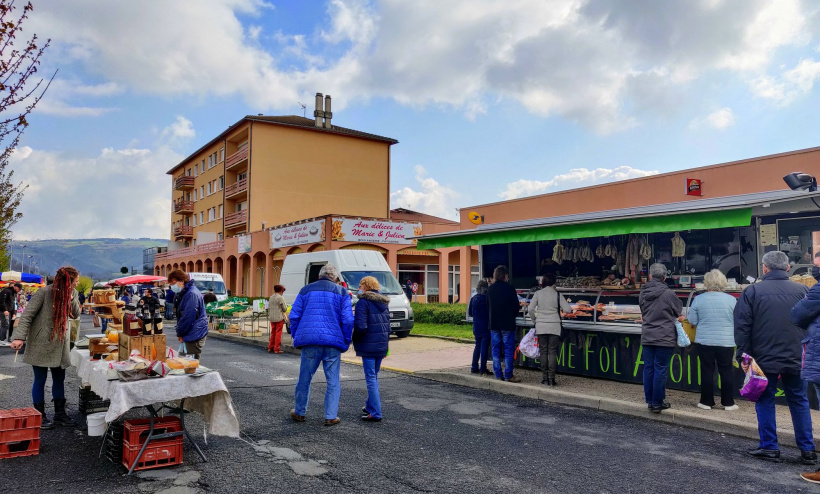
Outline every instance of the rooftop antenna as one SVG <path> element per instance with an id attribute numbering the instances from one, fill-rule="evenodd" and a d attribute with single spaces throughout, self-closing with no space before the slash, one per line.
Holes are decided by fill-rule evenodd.
<path id="1" fill-rule="evenodd" d="M 306 117 L 306 104 L 300 103 L 302 102 L 297 102 L 301 107 L 303 111 L 303 117 L 307 118 Z"/>

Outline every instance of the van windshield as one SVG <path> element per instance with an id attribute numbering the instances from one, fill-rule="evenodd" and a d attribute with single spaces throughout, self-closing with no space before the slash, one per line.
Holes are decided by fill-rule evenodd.
<path id="1" fill-rule="evenodd" d="M 226 290 L 224 282 L 220 281 L 206 280 L 199 280 L 195 279 L 194 282 L 195 285 L 203 294 L 210 290 L 212 290 L 215 294 L 220 295 L 226 294 Z"/>
<path id="2" fill-rule="evenodd" d="M 369 276 L 375 277 L 378 281 L 380 286 L 380 293 L 386 295 L 398 295 L 404 292 L 392 272 L 386 271 L 346 271 L 341 273 L 343 280 L 347 283 L 349 288 L 355 291 L 358 287 L 362 278 Z"/>

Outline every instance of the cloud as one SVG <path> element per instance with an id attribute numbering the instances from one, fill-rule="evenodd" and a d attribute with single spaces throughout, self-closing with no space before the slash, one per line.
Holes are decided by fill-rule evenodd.
<path id="1" fill-rule="evenodd" d="M 789 105 L 802 96 L 812 91 L 815 83 L 820 77 L 820 62 L 809 58 L 800 60 L 794 68 L 784 71 L 781 76 L 777 77 L 766 75 L 756 78 L 752 83 L 752 92 L 756 97 L 769 100 L 779 105 Z"/>
<path id="2" fill-rule="evenodd" d="M 77 80 L 69 79 L 55 78 L 52 82 L 41 101 L 37 104 L 36 112 L 47 115 L 62 117 L 97 117 L 117 110 L 112 107 L 88 106 L 75 103 L 79 100 L 84 100 L 102 98 L 118 95 L 125 90 L 121 85 L 110 82 L 98 84 L 85 84 Z"/>
<path id="3" fill-rule="evenodd" d="M 814 84 L 810 67 L 784 81 L 766 79 L 766 71 L 776 53 L 784 48 L 808 46 L 811 40 L 810 7 L 796 0 L 705 0 L 698 2 L 636 2 L 628 0 L 453 0 L 446 2 L 434 0 L 330 0 L 320 25 L 300 33 L 274 34 L 272 48 L 260 41 L 261 17 L 270 6 L 258 0 L 201 0 L 197 2 L 111 2 L 104 0 L 88 0 L 80 5 L 69 2 L 49 2 L 31 20 L 35 32 L 59 41 L 58 51 L 111 83 L 138 92 L 168 96 L 239 96 L 259 110 L 285 109 L 319 91 L 336 94 L 335 107 L 339 111 L 352 101 L 386 97 L 408 106 L 440 105 L 474 119 L 505 99 L 519 102 L 528 112 L 545 118 L 560 117 L 605 134 L 637 126 L 645 115 L 672 113 L 687 106 L 686 89 L 690 84 L 709 75 L 736 76 L 762 97 L 785 105 L 792 85 L 802 91 Z"/>
<path id="4" fill-rule="evenodd" d="M 650 171 L 637 169 L 627 166 L 622 166 L 611 169 L 605 168 L 599 168 L 592 170 L 585 168 L 575 168 L 564 174 L 560 174 L 547 181 L 529 180 L 520 180 L 507 184 L 504 190 L 499 195 L 502 199 L 507 200 L 528 196 L 536 195 L 554 191 L 580 187 L 648 176 L 658 174 L 657 170 Z"/>
<path id="5" fill-rule="evenodd" d="M 195 137 L 196 133 L 194 129 L 192 121 L 182 116 L 177 116 L 176 121 L 162 130 L 161 135 L 164 138 L 168 139 L 172 142 Z"/>
<path id="6" fill-rule="evenodd" d="M 456 202 L 460 195 L 453 189 L 440 183 L 428 176 L 426 169 L 418 164 L 415 169 L 418 188 L 405 187 L 391 193 L 391 208 L 405 208 L 448 219 L 457 219 Z"/>
<path id="7" fill-rule="evenodd" d="M 185 157 L 165 144 L 159 144 L 154 149 L 140 148 L 104 148 L 95 156 L 81 157 L 71 152 L 38 150 L 28 146 L 19 147 L 9 159 L 16 178 L 28 185 L 20 209 L 24 216 L 14 227 L 15 238 L 27 239 L 46 238 L 137 237 L 168 238 L 171 213 L 171 179 L 164 172 Z M 176 127 L 185 132 L 185 124 Z M 178 119 L 169 129 L 180 123 Z"/>
<path id="8" fill-rule="evenodd" d="M 734 125 L 735 123 L 735 117 L 731 108 L 725 107 L 718 110 L 701 119 L 696 119 L 690 122 L 690 128 L 694 129 L 706 126 L 719 130 L 723 130 Z"/>

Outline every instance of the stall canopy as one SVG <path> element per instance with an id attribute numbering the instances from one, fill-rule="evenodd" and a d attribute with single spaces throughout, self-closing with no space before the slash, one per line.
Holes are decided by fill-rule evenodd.
<path id="1" fill-rule="evenodd" d="M 807 198 L 806 194 L 787 190 L 743 195 L 606 211 L 484 225 L 474 229 L 418 237 L 417 249 L 430 249 L 463 246 L 487 245 L 507 243 L 573 239 L 621 235 L 711 229 L 746 226 L 750 225 L 754 207 L 768 208 L 773 203 Z"/>
<path id="2" fill-rule="evenodd" d="M 159 281 L 166 281 L 166 277 L 159 276 L 143 275 L 133 275 L 109 281 L 109 285 L 121 286 L 128 285 L 136 284 L 151 283 Z"/>
<path id="3" fill-rule="evenodd" d="M 0 280 L 5 281 L 17 281 L 26 283 L 30 283 L 39 284 L 43 282 L 42 276 L 34 274 L 17 272 L 15 271 L 10 271 L 0 274 Z"/>

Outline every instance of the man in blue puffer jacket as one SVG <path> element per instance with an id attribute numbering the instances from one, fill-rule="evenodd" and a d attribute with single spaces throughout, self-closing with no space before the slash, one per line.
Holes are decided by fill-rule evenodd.
<path id="1" fill-rule="evenodd" d="M 791 314 L 792 322 L 797 326 L 807 330 L 806 337 L 802 340 L 803 346 L 803 364 L 801 374 L 803 380 L 813 383 L 819 399 L 820 399 L 820 283 L 816 283 L 805 297 L 793 307 Z M 820 469 L 815 472 L 804 473 L 800 476 L 811 483 L 820 483 Z M 815 255 L 814 262 L 816 267 L 820 267 L 820 251 Z"/>
<path id="2" fill-rule="evenodd" d="M 175 295 L 174 306 L 177 320 L 176 333 L 180 343 L 185 343 L 185 354 L 192 355 L 199 360 L 208 332 L 208 321 L 202 294 L 186 273 L 181 270 L 174 270 L 168 276 L 168 282 Z"/>
<path id="3" fill-rule="evenodd" d="M 351 342 L 353 327 L 353 316 L 350 293 L 337 283 L 339 276 L 337 269 L 332 264 L 327 264 L 320 269 L 319 280 L 302 288 L 293 305 L 289 316 L 291 332 L 295 347 L 301 349 L 301 359 L 300 372 L 295 391 L 295 408 L 289 413 L 296 422 L 304 422 L 309 397 L 312 378 L 320 363 L 322 363 L 327 385 L 324 403 L 325 415 L 325 426 L 337 425 L 340 421 L 337 415 L 340 392 L 339 374 L 341 353 L 347 351 Z"/>

